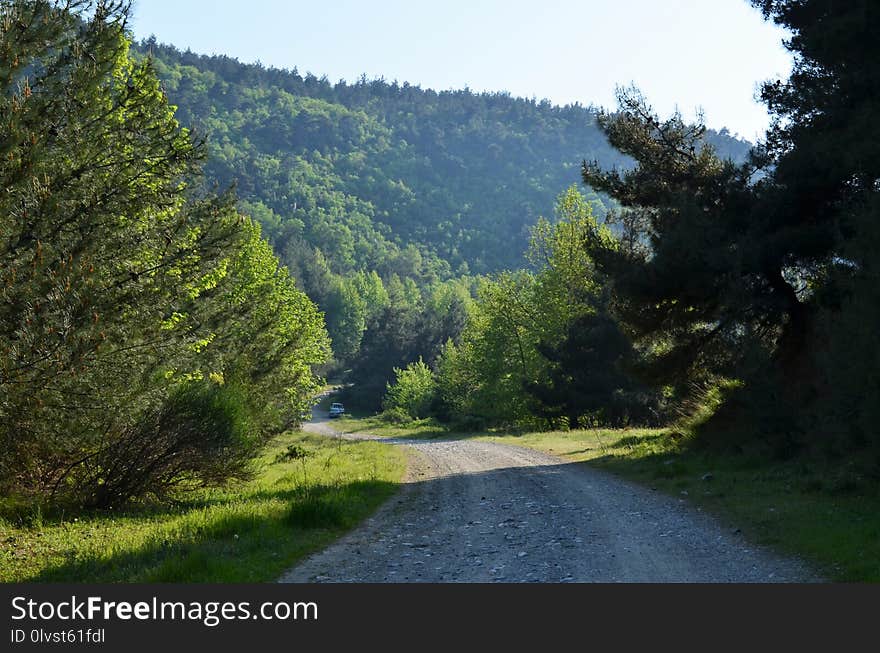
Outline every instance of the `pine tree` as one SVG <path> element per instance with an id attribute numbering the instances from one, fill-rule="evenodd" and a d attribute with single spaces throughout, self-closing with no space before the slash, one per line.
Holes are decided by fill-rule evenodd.
<path id="1" fill-rule="evenodd" d="M 197 191 L 203 145 L 178 123 L 148 60 L 136 62 L 129 56 L 127 3 L 110 0 L 13 0 L 0 3 L 0 118 L 5 129 L 0 144 L 0 370 L 0 488 L 38 494 L 68 494 L 94 502 L 123 500 L 126 492 L 98 496 L 94 490 L 122 466 L 125 478 L 147 479 L 166 463 L 166 481 L 202 471 L 215 478 L 221 447 L 190 412 L 187 440 L 159 437 L 147 425 L 164 423 L 169 403 L 187 383 L 211 376 L 247 379 L 247 403 L 261 397 L 275 415 L 285 407 L 297 417 L 304 397 L 314 385 L 309 365 L 327 355 L 321 316 L 292 283 L 251 224 L 236 213 L 233 196 L 204 196 Z M 147 451 L 166 446 L 147 467 Z M 269 378 L 285 381 L 273 387 L 260 383 Z M 175 456 L 185 443 L 192 456 Z M 220 352 L 214 341 L 229 345 Z"/>
<path id="2" fill-rule="evenodd" d="M 596 162 L 583 164 L 584 182 L 620 201 L 627 228 L 615 244 L 595 237 L 587 245 L 601 273 L 612 281 L 615 295 L 614 307 L 654 359 L 653 369 L 658 380 L 684 383 L 707 369 L 716 372 L 730 368 L 745 338 L 755 333 L 770 338 L 773 330 L 786 322 L 781 310 L 780 291 L 769 280 L 781 274 L 780 261 L 763 260 L 760 240 L 750 232 L 753 194 L 747 182 L 754 169 L 719 159 L 704 139 L 703 126 L 685 124 L 678 114 L 662 122 L 635 88 L 619 90 L 619 112 L 602 114 L 600 121 L 612 144 L 635 160 L 634 168 L 605 171 Z M 754 311 L 760 305 L 760 318 Z"/>
<path id="3" fill-rule="evenodd" d="M 846 452 L 872 444 L 876 453 L 872 474 L 880 468 L 880 442 L 875 425 L 880 417 L 880 350 L 876 334 L 880 321 L 878 289 L 880 285 L 880 121 L 880 44 L 875 37 L 880 29 L 880 6 L 868 0 L 839 3 L 828 0 L 752 0 L 766 16 L 792 33 L 786 45 L 794 56 L 794 68 L 789 80 L 765 83 L 762 94 L 774 119 L 766 144 L 766 157 L 776 165 L 760 186 L 765 209 L 802 250 L 813 252 L 815 263 L 801 272 L 815 298 L 817 325 L 806 341 L 818 371 L 813 377 L 813 394 L 804 401 L 807 432 L 822 434 L 828 451 Z"/>

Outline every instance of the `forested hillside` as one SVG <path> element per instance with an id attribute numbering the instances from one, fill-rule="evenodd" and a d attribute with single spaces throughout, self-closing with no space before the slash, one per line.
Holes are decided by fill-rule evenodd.
<path id="1" fill-rule="evenodd" d="M 776 121 L 750 157 L 748 144 L 674 117 L 659 117 L 636 89 L 621 89 L 616 112 L 463 91 L 439 92 L 377 79 L 351 84 L 179 51 L 152 41 L 140 45 L 140 56 L 150 55 L 179 118 L 209 136 L 208 176 L 222 187 L 236 183 L 243 208 L 258 220 L 303 289 L 325 310 L 337 358 L 351 367 L 361 388 L 376 398 L 393 372 L 399 381 L 387 399 L 411 416 L 465 414 L 496 422 L 541 419 L 578 425 L 583 417 L 606 423 L 664 421 L 670 406 L 724 404 L 718 419 L 738 423 L 748 414 L 769 428 L 780 452 L 795 450 L 833 413 L 848 425 L 836 439 L 873 442 L 870 404 L 853 398 L 875 386 L 871 356 L 853 356 L 853 344 L 869 338 L 860 325 L 873 322 L 871 279 L 876 158 L 865 117 L 871 109 L 871 70 L 846 37 L 822 37 L 822 21 L 837 14 L 822 2 L 752 1 L 753 6 L 797 36 L 788 46 L 797 63 L 792 78 L 763 86 L 763 99 Z M 839 19 L 840 31 L 867 49 L 871 23 L 859 7 Z M 810 421 L 800 407 L 849 388 L 856 369 L 865 381 Z M 425 390 L 420 401 L 403 400 L 409 383 Z M 605 228 L 611 210 L 616 224 Z"/>
<path id="2" fill-rule="evenodd" d="M 325 311 L 336 358 L 343 363 L 357 362 L 362 340 L 380 339 L 383 373 L 374 380 L 381 389 L 394 364 L 405 364 L 418 355 L 433 356 L 446 338 L 456 336 L 461 326 L 424 336 L 418 324 L 400 327 L 409 334 L 395 355 L 385 350 L 389 334 L 370 334 L 370 318 L 391 307 L 396 317 L 410 312 L 435 323 L 444 316 L 424 315 L 424 304 L 437 304 L 437 284 L 458 278 L 524 267 L 530 231 L 541 216 L 552 217 L 557 194 L 578 181 L 583 160 L 596 160 L 606 167 L 628 167 L 629 160 L 609 145 L 590 106 L 555 106 L 504 94 L 475 94 L 468 90 L 437 92 L 408 84 L 380 80 L 331 83 L 315 76 L 245 64 L 224 56 L 201 56 L 150 40 L 137 46 L 140 56 L 150 56 L 179 120 L 207 138 L 206 176 L 221 188 L 235 185 L 241 209 L 261 223 L 263 231 L 302 289 Z M 750 146 L 724 133 L 706 135 L 722 155 L 741 160 Z M 593 213 L 601 222 L 613 202 L 588 192 Z M 399 286 L 389 302 L 387 285 Z M 378 360 L 359 361 L 374 370 Z M 417 288 L 401 292 L 409 279 Z"/>
<path id="3" fill-rule="evenodd" d="M 280 247 L 300 239 L 323 250 L 334 272 L 375 268 L 380 274 L 417 272 L 400 250 L 411 244 L 430 257 L 435 255 L 450 265 L 434 264 L 437 271 L 482 273 L 523 266 L 529 229 L 541 215 L 550 214 L 556 195 L 578 180 L 582 160 L 598 160 L 604 167 L 626 165 L 626 158 L 610 146 L 597 124 L 595 109 L 581 106 L 560 107 L 504 94 L 476 94 L 466 90 L 441 92 L 382 80 L 330 83 L 325 78 L 240 63 L 226 56 L 200 56 L 151 41 L 141 44 L 140 52 L 153 54 L 158 74 L 181 122 L 208 136 L 210 152 L 206 173 L 223 186 L 236 182 L 238 194 Z M 726 134 L 710 133 L 708 138 L 722 155 L 742 160 L 749 145 Z M 607 202 L 591 195 L 597 217 L 603 218 Z"/>
<path id="4" fill-rule="evenodd" d="M 404 472 L 404 454 L 297 433 L 329 381 L 341 383 L 348 414 L 390 434 L 507 434 L 574 463 L 582 454 L 612 469 L 623 460 L 632 476 L 748 517 L 757 533 L 790 540 L 794 551 L 821 554 L 834 577 L 880 578 L 876 500 L 880 478 L 880 293 L 880 41 L 876 0 L 749 0 L 752 6 L 791 35 L 792 75 L 760 86 L 772 123 L 756 146 L 673 115 L 659 116 L 637 87 L 619 87 L 617 108 L 562 107 L 501 93 L 441 92 L 385 80 L 339 82 L 133 40 L 125 0 L 0 0 L 0 579 L 263 580 L 355 524 L 388 496 Z M 437 458 L 445 482 L 464 471 L 506 500 L 511 491 L 508 456 L 473 458 L 461 447 L 462 464 Z M 522 492 L 539 491 L 525 475 Z M 471 494 L 443 491 L 453 502 Z"/>

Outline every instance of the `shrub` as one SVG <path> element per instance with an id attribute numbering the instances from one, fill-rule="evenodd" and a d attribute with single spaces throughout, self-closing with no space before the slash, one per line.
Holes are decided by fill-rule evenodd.
<path id="1" fill-rule="evenodd" d="M 489 426 L 488 420 L 482 416 L 470 414 L 460 416 L 456 416 L 451 419 L 450 424 L 451 430 L 459 432 L 478 432 L 485 431 Z"/>
<path id="2" fill-rule="evenodd" d="M 400 407 L 393 407 L 384 411 L 380 416 L 382 420 L 390 424 L 407 424 L 412 423 L 413 419 L 406 410 Z"/>
<path id="3" fill-rule="evenodd" d="M 102 508 L 119 505 L 137 497 L 152 496 L 162 498 L 175 492 L 223 482 L 233 478 L 246 479 L 252 472 L 250 462 L 266 438 L 251 425 L 250 412 L 243 394 L 239 389 L 210 382 L 192 382 L 179 388 L 157 409 L 113 439 L 112 443 L 75 467 L 56 487 L 56 493 L 85 505 Z"/>
<path id="4" fill-rule="evenodd" d="M 388 384 L 383 406 L 384 410 L 398 409 L 414 419 L 428 416 L 437 391 L 437 384 L 432 370 L 419 358 L 418 362 L 410 363 L 405 369 L 393 368 L 397 379 L 393 385 Z"/>

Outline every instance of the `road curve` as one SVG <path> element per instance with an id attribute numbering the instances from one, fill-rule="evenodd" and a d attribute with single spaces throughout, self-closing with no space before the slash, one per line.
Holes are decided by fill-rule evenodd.
<path id="1" fill-rule="evenodd" d="M 679 500 L 643 488 L 596 469 L 523 448 L 470 440 L 391 440 L 410 449 L 410 465 L 403 489 L 362 525 L 326 549 L 310 557 L 285 573 L 280 583 L 341 582 L 369 583 L 398 582 L 702 582 L 717 583 L 820 582 L 820 578 L 797 560 L 783 558 L 750 545 L 730 529 Z M 312 432 L 336 436 L 326 421 L 315 421 L 305 427 Z"/>

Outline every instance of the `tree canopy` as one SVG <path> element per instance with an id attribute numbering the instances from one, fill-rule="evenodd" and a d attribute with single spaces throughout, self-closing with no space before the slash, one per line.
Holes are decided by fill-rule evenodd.
<path id="1" fill-rule="evenodd" d="M 619 95 L 620 111 L 599 116 L 611 143 L 636 161 L 635 168 L 610 171 L 598 162 L 584 163 L 583 181 L 617 200 L 627 235 L 611 246 L 594 240 L 588 247 L 600 270 L 610 278 L 615 309 L 647 355 L 654 382 L 685 385 L 726 377 L 741 379 L 729 405 L 740 412 L 738 419 L 754 418 L 755 430 L 780 443 L 776 450 L 789 454 L 818 439 L 817 432 L 835 432 L 825 443 L 844 451 L 854 443 L 878 442 L 867 424 L 876 414 L 878 348 L 871 334 L 876 324 L 877 215 L 880 174 L 876 116 L 880 78 L 875 34 L 880 16 L 873 2 L 853 2 L 844 6 L 825 0 L 756 0 L 752 3 L 793 35 L 786 43 L 796 62 L 789 79 L 766 82 L 761 94 L 775 120 L 765 139 L 744 163 L 723 160 L 701 140 L 702 127 L 686 125 L 678 115 L 660 121 L 636 89 L 623 89 Z"/>
<path id="2" fill-rule="evenodd" d="M 310 369 L 329 355 L 321 314 L 289 278 L 253 223 L 238 214 L 233 196 L 198 193 L 196 180 L 205 149 L 177 120 L 149 61 L 132 60 L 126 31 L 127 5 L 121 2 L 16 0 L 0 4 L 0 110 L 5 128 L 0 153 L 0 353 L 0 487 L 8 491 L 73 497 L 86 503 L 109 504 L 180 482 L 211 481 L 244 471 L 254 445 L 285 424 L 298 421 L 316 382 Z M 176 399 L 185 396 L 221 410 L 264 404 L 238 427 L 212 432 L 197 420 L 218 417 L 219 413 L 190 412 Z M 188 417 L 173 422 L 181 429 L 158 432 L 176 406 Z M 223 403 L 202 402 L 206 393 L 226 397 Z M 187 394 L 186 386 L 204 384 L 205 392 Z"/>

